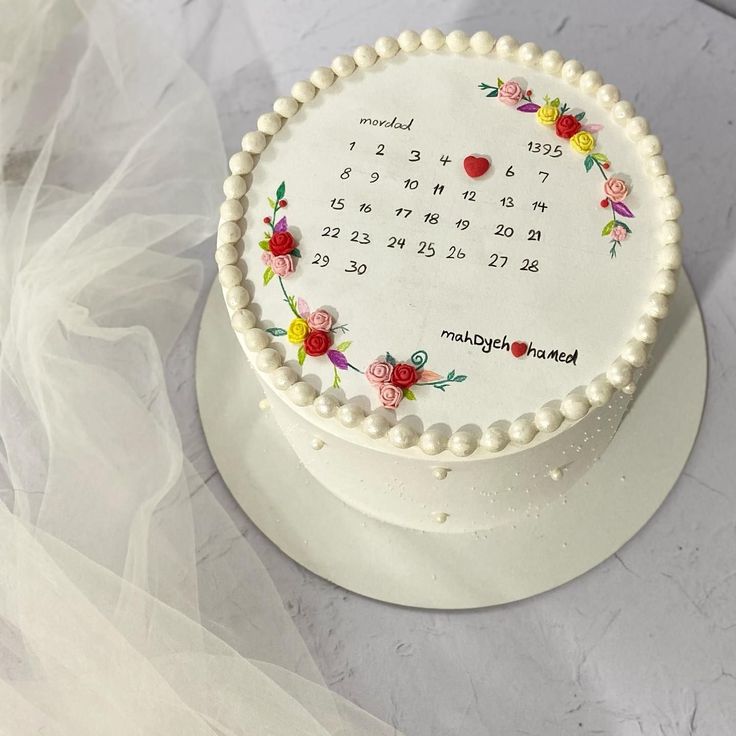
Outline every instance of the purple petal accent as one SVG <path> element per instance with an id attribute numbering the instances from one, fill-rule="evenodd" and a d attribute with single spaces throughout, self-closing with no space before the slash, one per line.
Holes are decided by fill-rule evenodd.
<path id="1" fill-rule="evenodd" d="M 274 227 L 274 232 L 285 232 L 288 228 L 286 216 L 282 216 L 277 222 Z"/>
<path id="2" fill-rule="evenodd" d="M 343 370 L 348 370 L 348 363 L 347 359 L 343 353 L 339 351 L 335 350 L 328 350 L 327 355 L 330 360 L 338 369 Z"/>
<path id="3" fill-rule="evenodd" d="M 582 130 L 592 133 L 595 133 L 603 129 L 604 126 L 600 124 L 583 124 L 581 127 Z"/>
<path id="4" fill-rule="evenodd" d="M 526 112 L 536 112 L 540 107 L 538 104 L 529 102 L 531 103 L 526 103 L 517 108 L 516 107 L 517 111 Z"/>
<path id="5" fill-rule="evenodd" d="M 612 209 L 618 214 L 624 217 L 630 218 L 634 218 L 634 215 L 628 207 L 622 202 L 612 202 Z"/>
<path id="6" fill-rule="evenodd" d="M 310 313 L 310 309 L 308 303 L 304 299 L 300 297 L 297 301 L 297 310 L 302 318 L 307 319 Z"/>

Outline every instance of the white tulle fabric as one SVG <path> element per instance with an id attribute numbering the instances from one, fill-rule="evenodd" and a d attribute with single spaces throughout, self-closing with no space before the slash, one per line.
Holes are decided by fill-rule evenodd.
<path id="1" fill-rule="evenodd" d="M 200 267 L 184 253 L 213 232 L 225 159 L 214 109 L 203 84 L 152 30 L 109 4 L 57 0 L 0 3 L 0 441 L 0 733 L 18 735 L 214 734 L 285 735 L 396 733 L 328 690 L 264 568 L 186 459 L 164 381 L 163 363 L 189 316 L 202 285 Z M 238 620 L 217 619 L 223 597 L 238 602 Z"/>

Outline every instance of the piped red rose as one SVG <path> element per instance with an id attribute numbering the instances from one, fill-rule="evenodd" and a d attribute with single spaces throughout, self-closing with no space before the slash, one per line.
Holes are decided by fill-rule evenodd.
<path id="1" fill-rule="evenodd" d="M 287 231 L 281 232 L 274 232 L 269 241 L 269 249 L 272 254 L 276 256 L 290 254 L 296 247 L 296 243 L 292 235 Z"/>
<path id="2" fill-rule="evenodd" d="M 581 123 L 574 115 L 566 114 L 560 116 L 555 123 L 555 128 L 557 136 L 565 139 L 569 139 L 581 129 Z"/>
<path id="3" fill-rule="evenodd" d="M 330 333 L 320 330 L 311 330 L 307 335 L 303 343 L 304 350 L 306 354 L 313 357 L 317 357 L 326 354 L 330 347 L 332 342 L 332 338 Z"/>
<path id="4" fill-rule="evenodd" d="M 398 363 L 394 366 L 391 378 L 391 383 L 400 388 L 407 389 L 414 385 L 418 379 L 418 374 L 416 368 L 412 365 L 405 363 Z"/>

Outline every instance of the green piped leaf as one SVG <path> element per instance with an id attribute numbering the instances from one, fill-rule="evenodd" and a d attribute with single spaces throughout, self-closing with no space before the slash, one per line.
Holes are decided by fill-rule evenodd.
<path id="1" fill-rule="evenodd" d="M 456 382 L 463 382 L 467 379 L 467 375 L 459 374 L 454 377 L 453 381 Z"/>
<path id="2" fill-rule="evenodd" d="M 296 248 L 291 251 L 290 255 L 294 256 L 292 257 L 300 258 L 302 257 L 300 252 L 299 249 Z"/>
<path id="3" fill-rule="evenodd" d="M 272 210 L 276 208 L 276 203 L 273 199 L 269 197 L 268 200 L 269 205 Z"/>
<path id="4" fill-rule="evenodd" d="M 585 116 L 585 112 L 584 111 L 575 115 L 576 120 L 581 121 L 583 120 Z"/>
<path id="5" fill-rule="evenodd" d="M 560 105 L 560 99 L 558 98 L 554 98 L 549 104 L 554 107 L 559 107 Z"/>
<path id="6" fill-rule="evenodd" d="M 631 229 L 625 222 L 621 221 L 617 221 L 616 224 L 624 228 L 629 234 L 632 232 Z"/>
<path id="7" fill-rule="evenodd" d="M 300 345 L 300 346 L 297 353 L 297 358 L 300 365 L 303 365 L 304 362 L 306 357 L 306 353 L 303 345 Z"/>
<path id="8" fill-rule="evenodd" d="M 610 162 L 608 158 L 605 154 L 601 153 L 593 153 L 592 155 L 593 159 L 594 159 L 600 163 L 605 163 Z"/>
<path id="9" fill-rule="evenodd" d="M 497 87 L 500 88 L 503 84 L 503 80 L 499 77 L 497 79 Z"/>
<path id="10" fill-rule="evenodd" d="M 267 251 L 270 249 L 269 242 L 268 240 L 263 240 L 259 242 L 259 246 L 262 250 Z"/>
<path id="11" fill-rule="evenodd" d="M 344 341 L 339 344 L 335 349 L 336 350 L 342 352 L 346 351 L 350 346 L 352 342 L 353 341 Z"/>
<path id="12" fill-rule="evenodd" d="M 486 96 L 488 98 L 493 98 L 498 97 L 498 89 L 493 88 Z"/>
<path id="13" fill-rule="evenodd" d="M 606 224 L 602 230 L 601 234 L 602 236 L 606 236 L 610 234 L 613 229 L 616 225 L 616 221 L 612 219 Z"/>
<path id="14" fill-rule="evenodd" d="M 277 201 L 283 198 L 286 190 L 286 187 L 285 182 L 282 181 L 277 190 L 276 195 L 276 199 Z"/>
<path id="15" fill-rule="evenodd" d="M 263 281 L 264 285 L 267 285 L 275 275 L 271 267 L 269 265 L 265 270 L 263 276 Z"/>
<path id="16" fill-rule="evenodd" d="M 265 331 L 270 334 L 277 337 L 286 335 L 287 331 L 281 328 L 274 327 L 270 328 L 267 328 Z"/>
<path id="17" fill-rule="evenodd" d="M 584 164 L 586 172 L 589 172 L 594 165 L 595 163 L 593 156 L 589 155 L 587 155 L 584 161 Z"/>
<path id="18" fill-rule="evenodd" d="M 392 365 L 396 365 L 396 361 L 394 357 L 389 353 L 387 351 L 386 356 L 386 361 Z"/>
<path id="19" fill-rule="evenodd" d="M 403 397 L 409 400 L 416 400 L 416 396 L 414 394 L 410 389 L 407 388 L 403 389 Z"/>

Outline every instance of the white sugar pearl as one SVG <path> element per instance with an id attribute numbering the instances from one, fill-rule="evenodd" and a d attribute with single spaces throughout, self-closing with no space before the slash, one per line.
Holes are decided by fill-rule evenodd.
<path id="1" fill-rule="evenodd" d="M 448 441 L 448 449 L 455 455 L 459 457 L 466 457 L 472 454 L 477 447 L 477 442 L 476 438 L 471 432 L 459 430 L 451 435 Z"/>
<path id="2" fill-rule="evenodd" d="M 625 125 L 631 117 L 635 116 L 635 109 L 632 103 L 628 101 L 619 101 L 614 104 L 612 110 L 612 115 L 615 121 L 620 125 Z"/>
<path id="3" fill-rule="evenodd" d="M 605 108 L 610 108 L 619 101 L 620 97 L 619 89 L 615 85 L 609 84 L 604 84 L 599 87 L 596 93 L 596 100 Z"/>
<path id="4" fill-rule="evenodd" d="M 391 428 L 388 433 L 388 437 L 391 444 L 398 448 L 403 449 L 413 446 L 417 442 L 418 436 L 407 424 L 399 423 Z"/>
<path id="5" fill-rule="evenodd" d="M 631 382 L 625 386 L 621 389 L 623 393 L 627 394 L 628 395 L 632 395 L 636 390 L 636 384 L 633 382 Z"/>
<path id="6" fill-rule="evenodd" d="M 521 62 L 527 66 L 536 66 L 539 62 L 542 56 L 541 48 L 535 43 L 531 42 L 526 42 L 521 45 L 518 50 L 518 57 Z"/>
<path id="7" fill-rule="evenodd" d="M 430 429 L 422 433 L 419 438 L 418 443 L 419 448 L 427 455 L 436 455 L 443 451 L 447 446 L 447 439 L 445 433 L 439 430 Z"/>
<path id="8" fill-rule="evenodd" d="M 547 73 L 553 75 L 560 75 L 564 60 L 561 54 L 556 50 L 551 49 L 543 53 L 541 60 L 541 68 Z"/>
<path id="9" fill-rule="evenodd" d="M 470 47 L 476 54 L 483 55 L 489 54 L 493 49 L 495 42 L 495 38 L 489 33 L 485 31 L 480 31 L 475 33 L 471 36 L 469 41 Z"/>
<path id="10" fill-rule="evenodd" d="M 433 51 L 437 50 L 443 46 L 445 42 L 445 37 L 441 30 L 434 28 L 429 28 L 422 32 L 421 37 L 421 43 L 426 48 Z"/>
<path id="11" fill-rule="evenodd" d="M 656 274 L 652 288 L 655 293 L 660 293 L 666 295 L 670 295 L 674 293 L 676 289 L 678 280 L 676 271 L 663 269 Z"/>
<path id="12" fill-rule="evenodd" d="M 219 243 L 223 244 L 227 243 L 231 244 L 236 242 L 240 239 L 242 235 L 240 227 L 236 222 L 229 221 L 221 224 L 218 228 L 217 238 Z"/>
<path id="13" fill-rule="evenodd" d="M 646 311 L 647 315 L 655 319 L 662 319 L 667 316 L 669 309 L 669 300 L 667 296 L 658 293 L 654 293 L 649 296 L 646 307 Z"/>
<path id="14" fill-rule="evenodd" d="M 325 89 L 329 87 L 334 83 L 335 75 L 332 69 L 324 66 L 315 69 L 310 76 L 310 81 L 317 89 Z"/>
<path id="15" fill-rule="evenodd" d="M 666 174 L 668 170 L 666 160 L 660 155 L 656 155 L 644 160 L 644 168 L 648 176 L 655 179 L 660 177 Z"/>
<path id="16" fill-rule="evenodd" d="M 287 396 L 296 406 L 305 407 L 311 405 L 316 397 L 317 393 L 316 389 L 310 384 L 304 381 L 298 381 L 287 388 Z"/>
<path id="17" fill-rule="evenodd" d="M 609 367 L 606 374 L 608 381 L 615 387 L 620 389 L 629 384 L 633 377 L 633 370 L 631 365 L 621 358 L 617 358 Z"/>
<path id="18" fill-rule="evenodd" d="M 346 427 L 356 427 L 361 422 L 365 415 L 361 407 L 354 403 L 346 403 L 337 409 L 336 415 L 341 424 Z"/>
<path id="19" fill-rule="evenodd" d="M 644 157 L 649 157 L 660 154 L 662 150 L 660 139 L 656 135 L 650 134 L 643 137 L 637 144 L 637 149 L 640 155 Z"/>
<path id="20" fill-rule="evenodd" d="M 291 89 L 291 94 L 299 103 L 306 103 L 312 100 L 316 94 L 316 87 L 310 82 L 306 80 L 301 80 L 294 84 Z"/>
<path id="21" fill-rule="evenodd" d="M 421 44 L 421 38 L 417 32 L 410 30 L 405 30 L 400 33 L 398 37 L 398 42 L 401 49 L 405 52 L 410 53 L 418 49 Z"/>
<path id="22" fill-rule="evenodd" d="M 354 50 L 353 57 L 356 65 L 361 68 L 366 68 L 372 66 L 377 61 L 378 55 L 374 47 L 369 45 L 360 45 Z"/>
<path id="23" fill-rule="evenodd" d="M 604 376 L 599 376 L 589 383 L 585 390 L 586 395 L 592 407 L 603 406 L 609 402 L 613 394 L 614 388 Z"/>
<path id="24" fill-rule="evenodd" d="M 682 235 L 681 226 L 675 221 L 664 221 L 660 227 L 659 233 L 660 237 L 661 244 L 678 243 L 681 241 Z"/>
<path id="25" fill-rule="evenodd" d="M 578 83 L 584 71 L 584 67 L 579 61 L 572 59 L 564 63 L 561 69 L 561 75 L 565 82 L 573 85 Z"/>
<path id="26" fill-rule="evenodd" d="M 682 214 L 682 206 L 680 200 L 674 196 L 668 196 L 661 200 L 660 206 L 663 219 L 668 220 L 677 220 Z"/>
<path id="27" fill-rule="evenodd" d="M 236 199 L 227 199 L 220 205 L 220 217 L 226 221 L 238 221 L 244 216 L 244 209 L 242 203 Z"/>
<path id="28" fill-rule="evenodd" d="M 325 445 L 325 441 L 318 437 L 314 437 L 311 441 L 311 446 L 314 450 L 318 451 L 322 449 Z"/>
<path id="29" fill-rule="evenodd" d="M 254 327 L 244 333 L 246 347 L 251 351 L 256 352 L 265 348 L 271 343 L 271 336 L 262 329 Z"/>
<path id="30" fill-rule="evenodd" d="M 350 75 L 355 71 L 356 65 L 355 61 L 352 56 L 346 55 L 339 55 L 333 59 L 331 66 L 334 73 L 339 77 L 346 77 Z"/>
<path id="31" fill-rule="evenodd" d="M 537 435 L 537 429 L 533 421 L 525 417 L 520 417 L 511 423 L 508 430 L 508 435 L 511 442 L 517 445 L 521 445 L 528 444 Z"/>
<path id="32" fill-rule="evenodd" d="M 390 424 L 385 417 L 377 413 L 373 413 L 365 417 L 361 423 L 361 429 L 367 436 L 373 439 L 378 439 L 384 436 L 390 428 Z"/>
<path id="33" fill-rule="evenodd" d="M 658 329 L 656 321 L 651 316 L 641 316 L 637 323 L 634 330 L 634 337 L 647 344 L 651 344 L 656 341 Z"/>
<path id="34" fill-rule="evenodd" d="M 603 77 L 596 71 L 592 70 L 588 70 L 581 75 L 579 82 L 580 89 L 585 93 L 591 95 L 596 93 L 603 83 Z"/>
<path id="35" fill-rule="evenodd" d="M 240 199 L 246 194 L 246 184 L 243 178 L 238 175 L 231 175 L 224 180 L 223 187 L 223 191 L 227 199 Z"/>
<path id="36" fill-rule="evenodd" d="M 287 119 L 292 117 L 299 110 L 299 102 L 292 96 L 287 97 L 280 97 L 275 100 L 273 106 L 274 112 L 282 117 Z"/>
<path id="37" fill-rule="evenodd" d="M 259 131 L 267 135 L 273 136 L 280 130 L 282 123 L 282 118 L 277 113 L 269 112 L 261 115 L 257 120 L 257 127 Z"/>
<path id="38" fill-rule="evenodd" d="M 503 35 L 497 39 L 495 47 L 497 54 L 502 58 L 509 58 L 515 54 L 519 46 L 518 40 L 509 35 Z"/>
<path id="39" fill-rule="evenodd" d="M 633 140 L 640 140 L 649 133 L 649 125 L 645 118 L 640 116 L 636 116 L 629 119 L 626 126 L 626 132 L 629 138 Z"/>
<path id="40" fill-rule="evenodd" d="M 436 467 L 432 469 L 432 474 L 435 479 L 439 480 L 443 480 L 447 477 L 448 473 L 448 469 L 443 467 Z M 433 515 L 433 517 L 437 523 L 444 523 L 448 517 L 447 513 L 442 512 L 438 512 Z"/>
<path id="41" fill-rule="evenodd" d="M 228 288 L 236 286 L 242 282 L 243 276 L 242 271 L 236 265 L 226 265 L 219 269 L 218 278 L 220 283 L 223 287 Z"/>
<path id="42" fill-rule="evenodd" d="M 391 58 L 397 54 L 399 50 L 399 43 L 395 38 L 387 36 L 383 36 L 378 38 L 375 44 L 375 49 L 379 57 L 383 59 Z"/>
<path id="43" fill-rule="evenodd" d="M 264 150 L 267 144 L 267 138 L 261 131 L 252 131 L 244 134 L 241 144 L 243 150 L 253 154 L 259 154 Z"/>
<path id="44" fill-rule="evenodd" d="M 564 417 L 571 421 L 576 421 L 584 417 L 590 409 L 590 403 L 585 395 L 578 393 L 571 393 L 564 398 L 561 403 L 560 409 Z"/>
<path id="45" fill-rule="evenodd" d="M 564 474 L 562 469 L 558 467 L 555 467 L 549 470 L 548 475 L 553 481 L 557 481 L 561 480 Z"/>
<path id="46" fill-rule="evenodd" d="M 670 175 L 661 175 L 654 178 L 653 185 L 656 194 L 660 197 L 664 197 L 672 195 L 675 193 L 675 186 L 674 181 Z"/>
<path id="47" fill-rule="evenodd" d="M 215 257 L 216 263 L 220 266 L 231 265 L 237 263 L 238 259 L 238 250 L 233 244 L 225 244 L 218 247 L 215 252 Z"/>
<path id="48" fill-rule="evenodd" d="M 480 445 L 487 450 L 491 452 L 498 452 L 502 450 L 507 446 L 509 439 L 507 432 L 498 427 L 488 427 L 482 434 L 480 441 Z"/>
<path id="49" fill-rule="evenodd" d="M 265 348 L 258 353 L 256 359 L 256 364 L 258 369 L 264 372 L 269 373 L 281 366 L 282 361 L 281 356 L 278 351 L 272 348 Z"/>
<path id="50" fill-rule="evenodd" d="M 243 175 L 250 173 L 252 171 L 254 163 L 251 154 L 245 151 L 241 151 L 234 154 L 229 160 L 229 167 L 232 174 Z"/>
<path id="51" fill-rule="evenodd" d="M 254 326 L 256 322 L 255 315 L 249 310 L 242 308 L 234 312 L 231 321 L 231 325 L 236 332 L 245 333 Z"/>
<path id="52" fill-rule="evenodd" d="M 657 262 L 660 267 L 664 269 L 671 269 L 676 270 L 680 268 L 682 264 L 682 255 L 681 248 L 676 244 L 669 244 L 659 249 L 657 256 Z"/>
<path id="53" fill-rule="evenodd" d="M 647 346 L 639 340 L 631 339 L 626 344 L 622 352 L 621 357 L 628 363 L 636 368 L 641 367 L 645 364 L 647 357 Z"/>
<path id="54" fill-rule="evenodd" d="M 229 307 L 233 309 L 241 309 L 246 307 L 250 301 L 250 297 L 246 289 L 241 286 L 233 286 L 227 290 L 226 297 L 226 301 Z"/>
<path id="55" fill-rule="evenodd" d="M 318 416 L 324 418 L 328 418 L 333 416 L 340 405 L 338 399 L 329 394 L 322 394 L 317 396 L 313 403 L 313 407 Z"/>
<path id="56" fill-rule="evenodd" d="M 559 428 L 563 420 L 563 415 L 558 409 L 549 406 L 539 408 L 535 414 L 534 422 L 538 430 L 546 433 L 553 432 Z"/>
<path id="57" fill-rule="evenodd" d="M 275 369 L 271 374 L 271 380 L 275 388 L 281 391 L 285 391 L 298 380 L 298 375 L 295 370 L 288 366 L 282 366 Z"/>
<path id="58" fill-rule="evenodd" d="M 454 30 L 447 35 L 445 42 L 449 50 L 455 53 L 462 53 L 469 47 L 469 38 L 466 33 L 460 30 Z"/>

